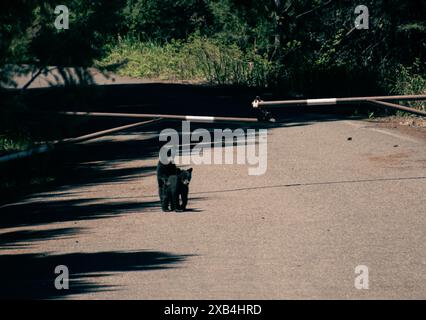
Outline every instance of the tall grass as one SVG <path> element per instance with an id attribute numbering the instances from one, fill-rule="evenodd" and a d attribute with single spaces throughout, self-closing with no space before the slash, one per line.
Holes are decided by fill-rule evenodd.
<path id="1" fill-rule="evenodd" d="M 189 80 L 223 85 L 230 84 L 264 87 L 268 86 L 276 77 L 278 69 L 274 63 L 268 60 L 266 56 L 260 55 L 253 51 L 243 51 L 238 46 L 231 44 L 226 45 L 219 40 L 206 38 L 198 36 L 192 36 L 186 41 L 180 41 L 174 40 L 165 44 L 147 41 L 140 41 L 134 38 L 119 38 L 117 42 L 109 47 L 109 54 L 102 60 L 97 63 L 99 67 L 118 66 L 115 71 L 120 75 L 161 80 Z"/>

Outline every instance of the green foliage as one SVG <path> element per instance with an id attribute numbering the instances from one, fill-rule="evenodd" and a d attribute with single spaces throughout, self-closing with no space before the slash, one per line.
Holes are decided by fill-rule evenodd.
<path id="1" fill-rule="evenodd" d="M 268 86 L 276 70 L 276 66 L 265 57 L 250 51 L 246 52 L 242 50 L 235 44 L 225 45 L 219 40 L 194 35 L 187 41 L 174 40 L 169 43 L 161 44 L 153 42 L 142 42 L 133 38 L 119 39 L 117 44 L 110 47 L 110 53 L 102 60 L 97 63 L 100 68 L 107 68 L 111 65 L 119 65 L 116 71 L 121 75 L 162 80 L 182 80 L 205 81 L 214 84 L 242 84 L 250 86 Z"/>
<path id="2" fill-rule="evenodd" d="M 162 44 L 152 41 L 143 42 L 129 37 L 122 39 L 120 37 L 116 45 L 110 46 L 110 52 L 105 58 L 96 64 L 101 68 L 107 68 L 112 65 L 118 65 L 116 72 L 121 75 L 153 79 L 166 80 L 181 80 L 185 79 L 198 80 L 202 79 L 201 72 L 192 63 L 192 57 L 187 57 L 188 53 L 183 51 L 184 45 L 181 41 L 175 40 L 169 43 Z"/>
<path id="3" fill-rule="evenodd" d="M 410 67 L 404 67 L 403 65 L 399 65 L 395 70 L 395 78 L 390 84 L 390 92 L 394 94 L 408 95 L 413 94 L 426 94 L 426 76 L 421 74 L 420 73 L 420 61 L 416 59 L 416 62 Z M 406 102 L 407 106 L 418 108 L 422 110 L 426 110 L 426 102 L 422 101 L 415 101 L 411 102 Z"/>
<path id="4" fill-rule="evenodd" d="M 12 131 L 14 132 L 10 132 L 0 135 L 0 153 L 3 152 L 21 151 L 29 148 L 32 144 L 31 138 L 28 135 L 21 131 Z"/>
<path id="5" fill-rule="evenodd" d="M 218 40 L 206 38 L 193 37 L 187 46 L 184 51 L 192 55 L 196 66 L 200 68 L 205 79 L 211 83 L 220 84 L 232 84 L 252 86 L 266 86 L 272 81 L 277 69 L 273 62 L 269 61 L 266 56 L 262 56 L 254 52 L 254 50 L 243 51 L 236 44 L 225 44 Z"/>
<path id="6" fill-rule="evenodd" d="M 173 39 L 184 39 L 207 24 L 210 18 L 209 12 L 205 1 L 201 0 L 128 0 L 123 10 L 123 32 L 139 36 L 146 40 L 155 39 L 162 42 L 169 41 Z"/>

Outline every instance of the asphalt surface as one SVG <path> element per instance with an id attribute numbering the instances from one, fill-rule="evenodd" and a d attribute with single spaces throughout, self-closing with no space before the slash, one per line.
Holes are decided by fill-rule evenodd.
<path id="1" fill-rule="evenodd" d="M 96 168 L 96 179 L 72 181 L 55 190 L 32 195 L 21 201 L 0 208 L 1 296 L 80 299 L 385 299 L 426 299 L 426 141 L 401 134 L 393 129 L 378 129 L 364 121 L 330 119 L 320 116 L 309 118 L 288 120 L 280 126 L 268 129 L 267 172 L 260 176 L 249 176 L 247 165 L 195 165 L 190 190 L 189 211 L 182 213 L 163 213 L 159 207 L 155 174 L 156 156 L 141 152 L 148 142 L 157 139 L 154 131 L 135 131 L 104 137 L 81 144 L 81 148 L 101 147 L 104 153 L 115 153 L 115 157 L 99 157 L 97 161 L 82 162 L 77 170 Z M 54 270 L 57 265 L 67 265 L 71 278 L 68 291 L 54 288 Z M 357 265 L 367 265 L 369 272 L 369 290 L 359 290 L 354 287 Z M 128 145 L 128 152 L 117 154 L 115 146 Z"/>

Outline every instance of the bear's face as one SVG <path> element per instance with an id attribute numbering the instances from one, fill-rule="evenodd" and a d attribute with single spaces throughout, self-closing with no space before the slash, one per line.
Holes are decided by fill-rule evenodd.
<path id="1" fill-rule="evenodd" d="M 188 186 L 191 180 L 192 176 L 192 168 L 191 168 L 187 170 L 182 170 L 180 174 L 180 179 L 183 185 Z"/>

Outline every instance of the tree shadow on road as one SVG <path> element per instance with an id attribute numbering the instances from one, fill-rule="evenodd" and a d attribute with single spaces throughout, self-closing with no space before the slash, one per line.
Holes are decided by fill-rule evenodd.
<path id="1" fill-rule="evenodd" d="M 43 225 L 61 222 L 85 220 L 105 218 L 116 216 L 133 212 L 137 213 L 149 208 L 160 207 L 159 201 L 131 201 L 110 202 L 109 199 L 97 198 L 89 198 L 87 199 L 59 200 L 49 200 L 24 203 L 20 203 L 4 207 L 0 211 L 1 218 L 0 223 L 0 228 L 7 228 L 28 226 Z"/>
<path id="2" fill-rule="evenodd" d="M 0 250 L 17 249 L 26 249 L 30 247 L 33 242 L 42 241 L 52 239 L 59 239 L 72 237 L 81 232 L 82 228 L 57 228 L 59 229 L 39 230 L 21 230 L 8 232 L 0 234 Z"/>
<path id="3" fill-rule="evenodd" d="M 34 156 L 30 158 L 0 164 L 0 171 L 5 181 L 10 181 L 11 185 L 1 193 L 0 203 L 8 203 L 29 197 L 36 192 L 57 191 L 66 186 L 74 188 L 83 186 L 110 183 L 125 182 L 135 178 L 141 178 L 149 176 L 155 173 L 155 166 L 120 166 L 121 163 L 131 160 L 141 160 L 155 156 L 158 152 L 158 138 L 156 136 L 145 139 L 129 139 L 125 140 L 117 139 L 103 139 L 72 145 L 65 146 L 55 149 L 51 152 Z M 0 221 L 2 211 L 0 208 Z"/>
<path id="4" fill-rule="evenodd" d="M 94 292 L 118 290 L 123 289 L 119 286 L 111 286 L 93 282 L 93 279 L 98 279 L 119 272 L 135 272 L 175 268 L 192 255 L 178 255 L 164 252 L 150 251 L 117 251 L 115 252 L 77 253 L 56 255 L 42 254 L 30 254 L 4 255 L 0 256 L 0 264 L 2 268 L 0 275 L 0 299 L 63 299 L 73 295 Z M 55 268 L 60 265 L 67 266 L 69 273 L 69 289 L 58 290 L 55 286 L 55 280 L 59 273 L 55 275 Z"/>

